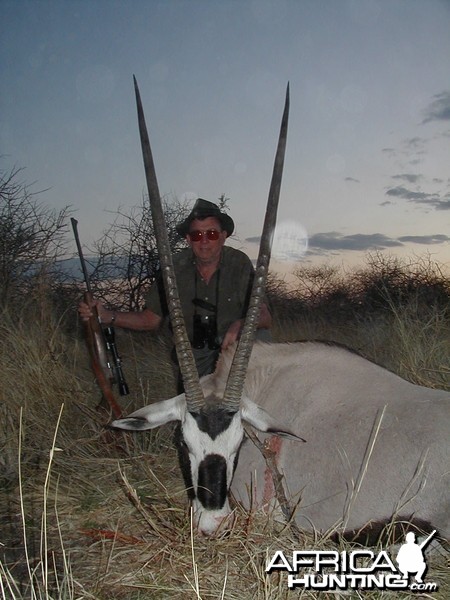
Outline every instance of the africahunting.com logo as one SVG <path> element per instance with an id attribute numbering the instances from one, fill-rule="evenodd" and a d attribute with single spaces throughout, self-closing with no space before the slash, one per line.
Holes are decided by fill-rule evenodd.
<path id="1" fill-rule="evenodd" d="M 293 551 L 290 561 L 283 551 L 277 551 L 266 565 L 266 573 L 279 572 L 288 572 L 288 589 L 302 588 L 306 590 L 321 590 L 325 591 L 340 590 L 407 590 L 418 592 L 433 592 L 438 590 L 437 583 L 424 581 L 427 566 L 423 551 L 436 533 L 434 530 L 421 544 L 417 543 L 413 532 L 408 533 L 395 558 L 395 564 L 386 551 L 375 553 L 368 549 L 363 549 L 346 552 L 311 550 Z"/>

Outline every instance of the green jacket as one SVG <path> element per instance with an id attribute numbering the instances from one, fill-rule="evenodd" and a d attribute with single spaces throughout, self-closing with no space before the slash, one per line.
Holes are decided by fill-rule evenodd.
<path id="1" fill-rule="evenodd" d="M 193 326 L 194 314 L 205 316 L 215 314 L 217 321 L 217 335 L 220 342 L 229 327 L 233 322 L 244 317 L 247 309 L 253 281 L 254 271 L 251 261 L 244 253 L 228 246 L 224 246 L 219 267 L 207 285 L 202 279 L 196 268 L 194 254 L 190 248 L 186 248 L 173 256 L 174 266 L 179 294 L 189 339 L 193 342 Z M 162 278 L 160 274 L 150 290 L 146 298 L 146 307 L 162 317 L 168 317 L 168 310 L 163 289 Z M 216 312 L 203 307 L 204 303 L 218 307 Z M 193 303 L 194 298 L 200 300 L 201 306 Z"/>

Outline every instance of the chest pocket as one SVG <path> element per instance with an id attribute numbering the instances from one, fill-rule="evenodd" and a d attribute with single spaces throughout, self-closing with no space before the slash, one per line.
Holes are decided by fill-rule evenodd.
<path id="1" fill-rule="evenodd" d="M 245 308 L 243 300 L 240 296 L 238 288 L 233 293 L 226 289 L 227 293 L 222 295 L 219 299 L 218 322 L 218 333 L 222 338 L 231 324 L 235 321 L 244 317 L 245 315 Z"/>

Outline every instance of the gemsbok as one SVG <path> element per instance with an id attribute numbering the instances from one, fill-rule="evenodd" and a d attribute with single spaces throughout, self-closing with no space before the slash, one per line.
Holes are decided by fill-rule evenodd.
<path id="1" fill-rule="evenodd" d="M 349 534 L 395 522 L 416 523 L 422 530 L 437 529 L 443 539 L 450 539 L 450 393 L 417 386 L 341 347 L 320 343 L 254 343 L 255 326 L 264 289 L 277 210 L 287 133 L 289 89 L 287 93 L 252 294 L 244 328 L 237 346 L 222 353 L 215 372 L 199 380 L 181 315 L 167 236 L 139 91 L 135 80 L 139 125 L 148 187 L 173 331 L 186 393 L 142 408 L 126 418 L 114 421 L 112 427 L 131 430 L 151 429 L 172 421 L 181 422 L 182 454 L 189 465 L 194 516 L 199 531 L 210 536 L 230 514 L 229 493 L 246 507 L 279 508 L 271 472 L 259 447 L 245 435 L 244 422 L 262 433 L 277 470 L 283 477 L 283 493 L 295 511 L 294 519 L 300 528 Z"/>

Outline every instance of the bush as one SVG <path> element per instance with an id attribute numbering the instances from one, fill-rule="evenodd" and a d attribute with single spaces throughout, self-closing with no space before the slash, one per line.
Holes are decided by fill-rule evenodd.
<path id="1" fill-rule="evenodd" d="M 379 254 L 369 257 L 367 267 L 346 274 L 329 267 L 316 267 L 298 268 L 295 274 L 299 284 L 290 291 L 275 279 L 267 289 L 275 320 L 275 337 L 281 341 L 318 340 L 343 344 L 366 357 L 416 383 L 431 386 L 450 388 L 450 375 L 446 359 L 450 354 L 450 282 L 438 266 L 430 261 L 406 262 Z"/>

